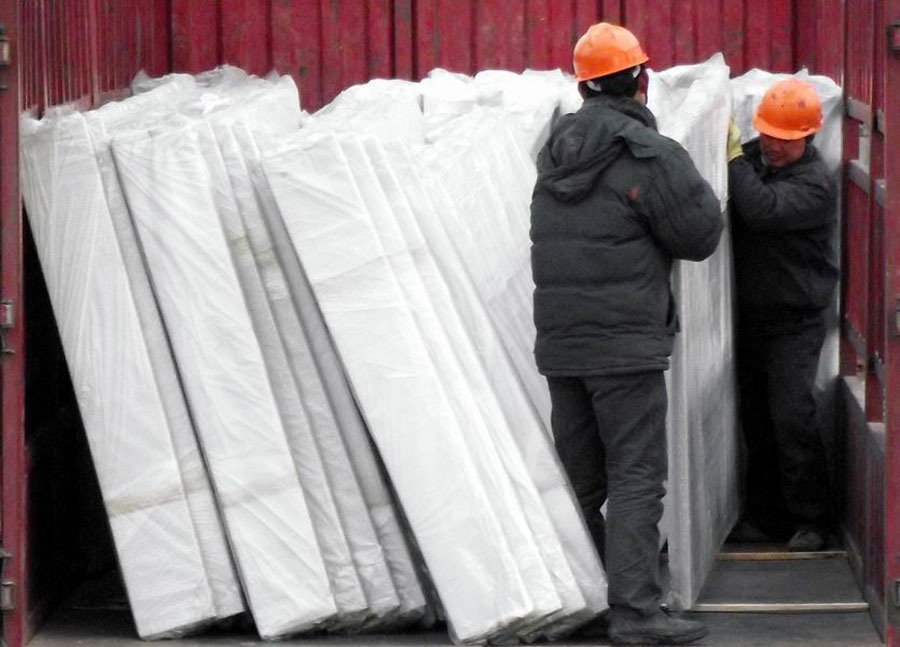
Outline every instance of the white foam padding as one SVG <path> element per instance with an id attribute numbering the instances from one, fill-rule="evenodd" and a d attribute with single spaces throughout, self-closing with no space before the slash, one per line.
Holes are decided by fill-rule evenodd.
<path id="1" fill-rule="evenodd" d="M 534 608 L 522 622 L 523 626 L 534 624 L 541 625 L 551 616 L 562 610 L 561 603 L 528 525 L 509 474 L 505 469 L 492 433 L 502 433 L 503 429 L 490 428 L 472 385 L 468 379 L 455 350 L 463 343 L 464 330 L 455 326 L 453 319 L 440 317 L 426 288 L 403 234 L 385 189 L 396 199 L 401 193 L 386 158 L 378 153 L 377 142 L 370 137 L 365 138 L 373 148 L 373 155 L 368 154 L 360 137 L 350 134 L 338 137 L 357 187 L 371 217 L 382 246 L 436 370 L 437 375 L 448 398 L 469 453 L 484 485 L 494 512 L 503 530 L 524 585 L 530 597 Z"/>
<path id="2" fill-rule="evenodd" d="M 503 331 L 500 337 L 535 410 L 541 418 L 546 429 L 550 428 L 550 398 L 546 380 L 538 372 L 533 355 L 533 345 L 536 334 L 532 311 L 533 283 L 530 264 L 529 215 L 530 196 L 536 177 L 535 166 L 511 133 L 502 112 L 495 109 L 472 111 L 445 127 L 440 137 L 427 153 L 425 164 L 439 191 L 444 191 L 456 209 L 444 218 L 444 225 L 498 331 Z"/>
<path id="3" fill-rule="evenodd" d="M 116 235 L 154 372 L 172 436 L 192 518 L 194 522 L 218 615 L 223 618 L 242 612 L 245 608 L 227 542 L 196 436 L 166 333 L 112 159 L 109 133 L 124 129 L 193 90 L 195 85 L 191 76 L 177 75 L 171 81 L 128 101 L 110 103 L 85 114 L 110 216 Z"/>
<path id="4" fill-rule="evenodd" d="M 549 439 L 523 391 L 499 339 L 458 256 L 450 243 L 432 198 L 435 192 L 427 190 L 405 144 L 396 140 L 381 143 L 371 138 L 366 140 L 366 150 L 376 164 L 406 242 L 440 318 L 454 334 L 452 346 L 464 368 L 468 382 L 479 395 L 478 403 L 510 477 L 517 487 L 522 507 L 563 605 L 556 631 L 562 632 L 606 607 L 605 578 Z M 540 505 L 534 498 L 535 491 L 540 498 Z"/>
<path id="5" fill-rule="evenodd" d="M 232 124 L 232 134 L 239 143 L 256 201 L 257 212 L 250 204 L 243 215 L 258 262 L 268 274 L 266 282 L 272 307 L 286 343 L 297 344 L 295 351 L 298 359 L 308 352 L 313 356 L 306 368 L 311 374 L 301 380 L 313 389 L 319 380 L 328 404 L 309 409 L 319 411 L 318 420 L 323 430 L 333 429 L 329 420 L 332 416 L 358 482 L 388 570 L 389 577 L 400 603 L 394 620 L 401 624 L 419 621 L 425 613 L 427 604 L 399 518 L 363 421 L 356 406 L 342 366 L 308 280 L 290 240 L 259 164 L 259 152 L 254 134 L 245 122 Z M 391 593 L 375 557 L 367 566 L 362 553 L 363 564 L 358 566 L 363 581 L 372 584 L 367 593 L 373 613 L 379 609 L 378 598 L 384 597 L 384 604 L 393 605 Z M 364 524 L 364 520 L 359 516 L 354 523 Z"/>
<path id="6" fill-rule="evenodd" d="M 465 642 L 482 640 L 530 618 L 534 608 L 476 466 L 469 453 L 453 409 L 420 334 L 338 141 L 331 135 L 295 139 L 285 151 L 262 161 L 266 177 L 292 242 L 302 261 L 369 427 L 385 463 L 439 593 L 455 638 Z"/>
<path id="7" fill-rule="evenodd" d="M 671 580 L 669 602 L 674 608 L 687 609 L 694 603 L 712 567 L 720 547 L 739 513 L 739 446 L 734 352 L 733 277 L 730 238 L 727 225 L 715 254 L 701 262 L 678 261 L 673 265 L 672 288 L 679 310 L 681 332 L 676 337 L 667 380 L 669 395 L 667 422 L 669 453 L 668 491 L 663 531 L 667 539 Z M 727 181 L 726 143 L 731 107 L 727 65 L 720 53 L 702 64 L 676 67 L 651 75 L 648 91 L 649 108 L 656 114 L 660 133 L 676 140 L 686 148 L 698 170 L 719 198 L 726 221 Z"/>
<path id="8" fill-rule="evenodd" d="M 295 385 L 306 414 L 326 479 L 325 489 L 332 497 L 356 577 L 364 594 L 364 615 L 384 618 L 398 611 L 400 604 L 358 482 L 338 428 L 298 316 L 291 301 L 284 274 L 276 260 L 270 237 L 263 223 L 242 154 L 229 126 L 219 126 L 216 134 L 234 193 L 247 241 L 260 277 L 260 287 L 270 309 L 275 332 L 284 350 L 286 366 L 290 374 L 284 380 Z M 301 479 L 305 470 L 300 468 Z"/>
<path id="9" fill-rule="evenodd" d="M 231 256 L 259 345 L 271 388 L 298 477 L 304 493 L 320 553 L 328 575 L 331 590 L 338 612 L 334 624 L 349 626 L 360 625 L 368 614 L 367 603 L 354 564 L 329 482 L 300 391 L 275 322 L 266 293 L 234 196 L 229 177 L 208 121 L 197 126 L 198 143 L 213 189 L 213 199 L 230 250 Z"/>
<path id="10" fill-rule="evenodd" d="M 175 445 L 136 304 L 106 202 L 85 119 L 74 113 L 23 124 L 22 160 L 24 197 L 30 222 L 109 519 L 122 572 L 138 632 L 144 639 L 176 635 L 218 617 L 185 487 Z"/>
<path id="11" fill-rule="evenodd" d="M 261 637 L 271 638 L 316 627 L 334 616 L 337 610 L 306 503 L 260 349 L 217 211 L 212 179 L 202 156 L 200 129 L 191 124 L 182 127 L 140 131 L 113 139 L 114 160 L 146 259 L 218 499 L 247 600 Z"/>

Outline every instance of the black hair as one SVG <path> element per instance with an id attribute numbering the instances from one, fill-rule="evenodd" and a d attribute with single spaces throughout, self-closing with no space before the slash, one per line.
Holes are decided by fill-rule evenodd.
<path id="1" fill-rule="evenodd" d="M 601 93 L 588 86 L 587 81 L 583 81 L 579 83 L 579 90 L 583 97 L 587 98 L 600 95 L 621 96 L 632 97 L 637 93 L 639 86 L 639 76 L 634 75 L 634 67 L 612 74 L 594 79 L 595 84 L 599 84 L 601 88 Z"/>

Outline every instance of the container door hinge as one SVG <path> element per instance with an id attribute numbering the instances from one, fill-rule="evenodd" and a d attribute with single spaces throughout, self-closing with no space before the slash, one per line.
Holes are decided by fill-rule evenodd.
<path id="1" fill-rule="evenodd" d="M 7 344 L 5 332 L 10 329 L 15 325 L 15 309 L 12 300 L 4 298 L 0 300 L 0 356 L 14 354 L 14 350 Z"/>
<path id="2" fill-rule="evenodd" d="M 889 326 L 892 326 L 891 333 L 894 337 L 900 337 L 900 299 L 898 299 L 895 304 L 891 318 L 890 316 Z"/>
<path id="3" fill-rule="evenodd" d="M 13 581 L 5 580 L 0 583 L 0 612 L 6 612 L 15 610 L 16 607 L 15 592 L 16 587 Z"/>
<path id="4" fill-rule="evenodd" d="M 15 598 L 16 587 L 15 582 L 6 579 L 5 575 L 12 557 L 12 555 L 0 547 L 0 579 L 0 608 L 0 612 L 13 611 L 16 607 L 16 596 Z"/>
<path id="5" fill-rule="evenodd" d="M 895 21 L 886 27 L 887 43 L 889 51 L 895 55 L 900 56 L 900 21 Z"/>

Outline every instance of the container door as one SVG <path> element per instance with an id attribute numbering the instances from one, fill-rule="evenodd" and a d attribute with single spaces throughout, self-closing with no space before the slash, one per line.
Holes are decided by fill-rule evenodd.
<path id="1" fill-rule="evenodd" d="M 25 480 L 26 474 L 24 436 L 24 362 L 22 243 L 23 217 L 19 189 L 18 151 L 19 87 L 18 56 L 19 0 L 0 0 L 0 23 L 4 29 L 0 36 L 0 399 L 0 444 L 0 488 L 0 542 L 4 551 L 0 554 L 0 606 L 2 610 L 3 636 L 8 647 L 17 647 L 23 643 L 26 592 L 24 579 L 25 567 Z"/>
<path id="2" fill-rule="evenodd" d="M 900 403 L 900 0 L 885 0 L 883 31 L 885 45 L 878 54 L 884 62 L 884 73 L 878 81 L 884 83 L 883 114 L 880 120 L 884 138 L 884 165 L 885 181 L 881 192 L 884 209 L 885 249 L 885 351 L 884 370 L 886 386 L 885 411 L 886 452 L 885 469 L 885 558 L 887 613 L 886 641 L 889 647 L 900 647 L 900 513 Z"/>

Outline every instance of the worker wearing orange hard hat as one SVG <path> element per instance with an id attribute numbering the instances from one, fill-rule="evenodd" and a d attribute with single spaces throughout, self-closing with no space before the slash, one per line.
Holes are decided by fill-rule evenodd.
<path id="1" fill-rule="evenodd" d="M 830 305 L 839 274 L 832 245 L 837 223 L 837 185 L 811 140 L 823 125 L 822 105 L 812 84 L 793 78 L 774 84 L 763 96 L 752 123 L 761 136 L 741 145 L 738 127 L 731 125 L 727 153 L 738 310 L 737 361 L 741 407 L 741 425 L 747 449 L 744 518 L 732 534 L 733 541 L 786 541 L 792 551 L 816 551 L 826 546 L 829 524 L 829 496 L 825 448 L 818 428 L 813 390 L 820 352 L 825 336 L 825 309 Z"/>
<path id="2" fill-rule="evenodd" d="M 667 474 L 666 429 L 667 396 L 664 377 L 678 327 L 677 307 L 670 289 L 672 259 L 700 260 L 714 253 L 723 227 L 719 201 L 680 144 L 659 134 L 641 86 L 647 56 L 635 36 L 624 27 L 603 23 L 592 26 L 575 45 L 573 65 L 584 104 L 578 112 L 560 117 L 538 158 L 538 175 L 531 207 L 532 270 L 534 279 L 535 356 L 539 371 L 547 377 L 552 403 L 551 422 L 555 445 L 608 574 L 609 616 L 590 624 L 585 636 L 607 632 L 614 642 L 668 644 L 691 642 L 706 634 L 705 625 L 661 612 L 658 529 Z"/>

